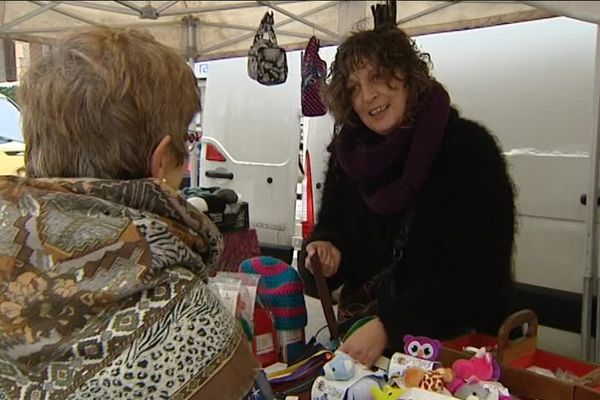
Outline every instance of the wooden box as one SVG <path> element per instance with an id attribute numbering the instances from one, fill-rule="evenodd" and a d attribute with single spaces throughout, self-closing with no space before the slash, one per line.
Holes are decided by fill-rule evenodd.
<path id="1" fill-rule="evenodd" d="M 473 355 L 463 351 L 464 346 L 483 347 L 491 347 L 496 346 L 496 357 L 501 366 L 501 375 L 500 382 L 509 389 L 510 393 L 522 399 L 565 400 L 600 400 L 600 369 L 598 365 L 593 364 L 538 349 L 537 342 L 538 320 L 534 312 L 530 310 L 523 310 L 508 317 L 499 330 L 497 338 L 486 335 L 468 335 L 449 341 L 444 342 L 441 356 L 441 360 L 444 365 L 450 367 L 455 360 L 461 358 L 469 358 Z M 579 378 L 577 382 L 563 380 L 547 376 L 527 370 L 530 366 L 535 366 L 548 369 L 554 372 L 559 369 L 568 371 Z M 522 337 L 514 340 L 510 339 L 511 331 L 527 326 Z"/>

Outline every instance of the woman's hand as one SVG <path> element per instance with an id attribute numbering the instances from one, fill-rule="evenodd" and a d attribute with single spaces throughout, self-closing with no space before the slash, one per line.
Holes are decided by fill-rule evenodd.
<path id="1" fill-rule="evenodd" d="M 330 241 L 315 241 L 308 244 L 306 248 L 307 254 L 305 261 L 305 266 L 309 271 L 313 272 L 311 264 L 311 258 L 315 253 L 318 254 L 321 264 L 324 277 L 330 277 L 335 275 L 339 267 L 341 260 L 341 253 Z"/>
<path id="2" fill-rule="evenodd" d="M 388 341 L 386 330 L 379 318 L 374 318 L 356 330 L 342 345 L 339 350 L 349 355 L 356 360 L 370 368 L 383 353 Z"/>

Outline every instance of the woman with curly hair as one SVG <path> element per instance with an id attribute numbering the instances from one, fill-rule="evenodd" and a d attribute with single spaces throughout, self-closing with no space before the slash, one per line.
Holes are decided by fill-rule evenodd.
<path id="1" fill-rule="evenodd" d="M 189 206 L 177 193 L 188 159 L 185 136 L 189 125 L 200 106 L 195 77 L 181 56 L 142 31 L 96 28 L 69 34 L 28 68 L 19 92 L 26 152 L 27 177 L 0 177 L 0 366 L 0 397 L 12 399 L 240 399 L 251 389 L 258 367 L 238 323 L 206 286 L 208 273 L 216 267 L 223 239 L 208 217 Z"/>
<path id="2" fill-rule="evenodd" d="M 459 335 L 471 329 L 495 333 L 502 321 L 512 310 L 512 256 L 515 227 L 514 191 L 504 158 L 494 137 L 480 124 L 463 118 L 450 104 L 450 98 L 444 87 L 431 76 L 429 55 L 419 51 L 413 41 L 401 30 L 394 28 L 352 33 L 338 48 L 326 93 L 330 110 L 338 125 L 329 148 L 330 156 L 317 223 L 305 247 L 307 258 L 301 270 L 309 294 L 313 292 L 310 258 L 317 253 L 331 289 L 342 286 L 339 302 L 339 316 L 343 330 L 359 319 L 368 318 L 342 345 L 341 349 L 365 364 L 372 365 L 386 348 L 402 348 L 404 334 L 421 335 L 443 339 Z"/>

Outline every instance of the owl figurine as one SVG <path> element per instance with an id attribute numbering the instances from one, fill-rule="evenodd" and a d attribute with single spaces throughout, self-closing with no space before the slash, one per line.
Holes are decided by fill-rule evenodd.
<path id="1" fill-rule="evenodd" d="M 404 350 L 405 354 L 430 361 L 438 361 L 442 344 L 439 340 L 429 338 L 422 336 L 417 336 L 405 335 L 403 339 L 404 345 Z"/>

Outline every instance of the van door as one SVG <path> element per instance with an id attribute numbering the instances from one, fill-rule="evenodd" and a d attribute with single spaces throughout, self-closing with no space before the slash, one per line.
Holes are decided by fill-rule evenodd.
<path id="1" fill-rule="evenodd" d="M 326 149 L 333 137 L 334 129 L 334 120 L 330 113 L 325 115 L 316 117 L 305 117 L 303 122 L 304 128 L 304 145 L 305 149 L 304 158 L 305 177 L 302 188 L 302 221 L 308 223 L 310 228 L 316 224 L 321 202 L 324 182 L 330 154 Z M 308 235 L 310 231 L 303 231 L 304 236 Z M 307 185 L 312 185 L 309 191 Z"/>
<path id="2" fill-rule="evenodd" d="M 298 177 L 298 166 L 300 131 L 300 52 L 287 53 L 289 72 L 286 83 L 273 86 L 264 86 L 250 79 L 247 74 L 247 57 L 208 62 L 208 70 L 203 115 L 203 134 L 200 167 L 200 187 L 224 187 L 236 190 L 249 205 L 250 226 L 256 229 L 261 245 L 268 244 L 291 248 L 294 229 L 296 188 Z"/>
<path id="3" fill-rule="evenodd" d="M 587 192 L 590 173 L 590 139 L 593 132 L 593 99 L 596 29 L 595 25 L 565 18 L 556 18 L 468 31 L 447 33 L 417 37 L 421 49 L 431 53 L 435 76 L 447 87 L 452 99 L 465 117 L 481 122 L 495 134 L 503 146 L 517 190 L 518 232 L 516 240 L 515 273 L 523 298 L 531 302 L 543 324 L 552 323 L 554 327 L 579 333 L 581 309 L 571 306 L 570 298 L 579 298 L 582 288 L 585 261 L 583 255 L 586 231 L 585 208 L 580 202 L 580 195 Z M 579 336 L 562 333 L 550 348 L 566 355 L 579 356 Z"/>

